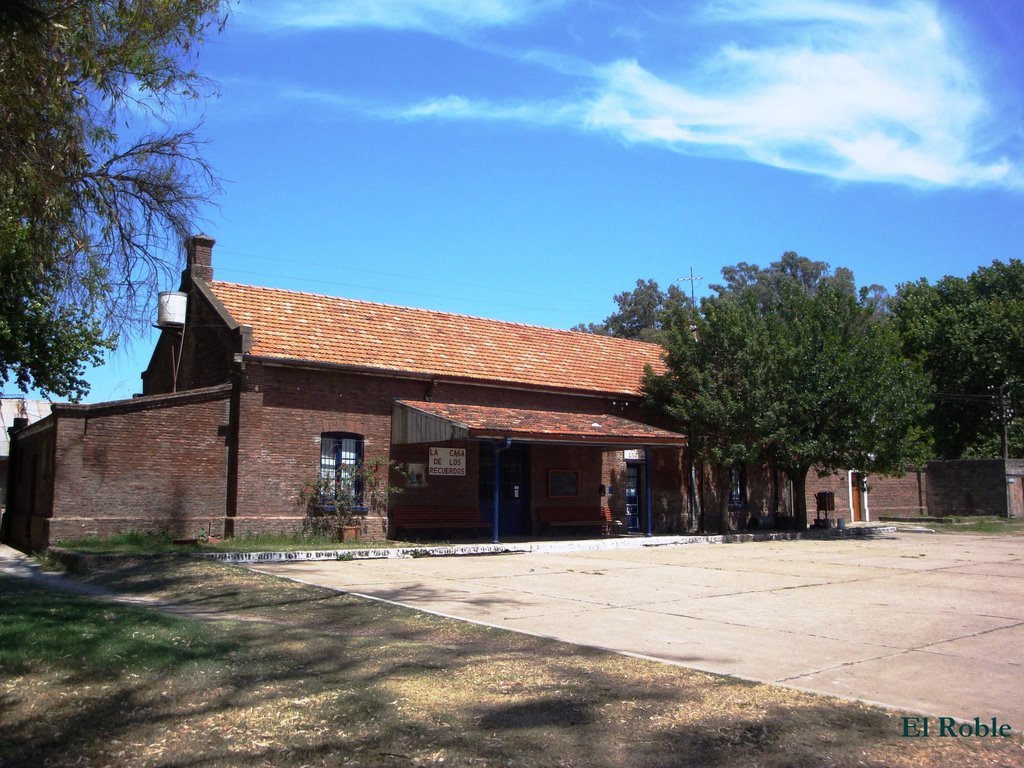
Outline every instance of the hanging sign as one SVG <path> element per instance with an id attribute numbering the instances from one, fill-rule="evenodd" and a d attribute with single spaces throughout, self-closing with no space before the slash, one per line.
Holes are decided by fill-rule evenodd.
<path id="1" fill-rule="evenodd" d="M 427 472 L 431 475 L 466 476 L 466 449 L 460 448 L 429 447 L 429 467 Z"/>

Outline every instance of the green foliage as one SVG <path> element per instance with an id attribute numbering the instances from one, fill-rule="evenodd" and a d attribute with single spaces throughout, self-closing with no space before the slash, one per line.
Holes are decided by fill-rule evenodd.
<path id="1" fill-rule="evenodd" d="M 55 547 L 84 552 L 99 553 L 159 553 L 173 550 L 173 537 L 168 531 L 127 531 L 102 537 L 91 536 L 54 542 Z"/>
<path id="2" fill-rule="evenodd" d="M 885 287 L 875 284 L 856 289 L 853 272 L 846 267 L 838 267 L 833 270 L 827 262 L 810 260 L 793 252 L 785 252 L 779 260 L 765 268 L 745 262 L 722 268 L 724 283 L 709 286 L 721 296 L 729 296 L 750 292 L 755 295 L 761 308 L 765 310 L 779 301 L 784 290 L 798 290 L 806 295 L 813 295 L 820 289 L 830 289 L 849 296 L 856 296 L 860 304 L 879 318 L 885 318 L 890 310 L 891 299 Z"/>
<path id="3" fill-rule="evenodd" d="M 369 513 L 385 514 L 390 496 L 402 492 L 403 488 L 390 482 L 391 472 L 401 474 L 401 466 L 382 456 L 374 456 L 354 465 L 339 465 L 333 474 L 327 475 L 321 474 L 303 484 L 297 498 L 297 505 L 306 512 L 305 530 L 315 535 L 329 535 L 337 525 L 350 524 L 356 515 Z"/>
<path id="4" fill-rule="evenodd" d="M 86 392 L 81 365 L 98 361 L 101 350 L 112 348 L 119 330 L 138 327 L 151 315 L 152 295 L 177 260 L 166 256 L 189 233 L 199 205 L 217 185 L 191 130 L 179 130 L 170 121 L 175 107 L 200 98 L 210 87 L 194 70 L 197 46 L 227 7 L 227 0 L 143 0 L 127 3 L 110 0 L 19 0 L 0 13 L 0 193 L 0 256 L 4 280 L 12 282 L 2 308 L 0 383 L 13 375 L 20 387 L 36 386 L 55 395 L 77 397 Z"/>
<path id="5" fill-rule="evenodd" d="M 675 285 L 670 286 L 664 293 L 654 279 L 643 280 L 637 279 L 635 290 L 618 294 L 614 298 L 619 310 L 608 317 L 600 324 L 576 325 L 573 330 L 618 337 L 653 342 L 658 341 L 667 318 L 673 310 L 690 305 L 690 299 Z"/>
<path id="6" fill-rule="evenodd" d="M 663 337 L 668 371 L 662 376 L 648 370 L 645 380 L 648 407 L 665 416 L 672 422 L 686 425 L 692 449 L 707 461 L 722 466 L 757 459 L 761 450 L 761 436 L 758 430 L 758 415 L 766 408 L 767 383 L 762 379 L 767 370 L 763 358 L 769 348 L 768 329 L 759 312 L 753 295 L 748 293 L 733 299 L 715 298 L 702 301 L 700 312 L 679 309 L 670 314 Z"/>
<path id="7" fill-rule="evenodd" d="M 1019 408 L 1024 401 L 1024 279 L 1024 262 L 1015 258 L 1008 263 L 996 262 L 975 272 L 967 278 L 946 277 L 932 285 L 925 279 L 899 286 L 893 316 L 902 337 L 906 354 L 921 360 L 930 378 L 935 405 L 928 422 L 937 459 L 1000 457 L 1000 427 L 996 420 L 996 397 L 999 386 L 1005 385 L 1010 400 Z M 1010 456 L 1024 456 L 1024 426 L 1018 418 L 1009 429 Z"/>
<path id="8" fill-rule="evenodd" d="M 115 339 L 104 334 L 94 304 L 62 302 L 62 277 L 59 271 L 41 266 L 31 253 L 30 228 L 5 204 L 13 195 L 8 195 L 0 204 L 0 384 L 5 384 L 11 376 L 19 388 L 27 389 L 35 385 L 44 395 L 50 392 L 76 400 L 87 393 L 88 385 L 83 378 L 86 363 L 97 365 L 101 363 L 100 350 L 113 348 Z M 97 285 L 101 283 L 101 275 L 97 272 L 87 277 Z"/>
<path id="9" fill-rule="evenodd" d="M 794 477 L 815 465 L 823 471 L 852 467 L 865 472 L 900 472 L 923 461 L 918 424 L 927 407 L 926 382 L 918 366 L 903 357 L 898 336 L 889 324 L 876 322 L 871 310 L 860 305 L 851 295 L 835 287 L 822 287 L 812 296 L 791 288 L 783 291 L 779 301 L 765 317 L 770 329 L 771 350 L 766 354 L 772 402 L 763 415 L 765 458 Z"/>
<path id="10" fill-rule="evenodd" d="M 850 286 L 822 280 L 810 288 L 805 280 L 794 278 L 774 282 L 770 292 L 733 280 L 733 287 L 701 302 L 700 312 L 674 312 L 664 336 L 668 372 L 658 375 L 649 370 L 643 383 L 648 406 L 688 432 L 694 452 L 718 468 L 719 491 L 724 491 L 725 467 L 736 462 L 765 461 L 786 472 L 793 482 L 798 520 L 803 518 L 803 491 L 809 469 L 856 468 L 865 472 L 901 472 L 923 460 L 918 424 L 927 405 L 926 383 L 917 365 L 904 359 L 896 330 L 857 300 Z"/>

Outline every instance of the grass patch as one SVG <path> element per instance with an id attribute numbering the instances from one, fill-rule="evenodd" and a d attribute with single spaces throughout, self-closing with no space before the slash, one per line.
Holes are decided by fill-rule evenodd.
<path id="1" fill-rule="evenodd" d="M 4 617 L 0 625 L 0 668 L 7 674 L 19 675 L 36 669 L 55 672 L 77 682 L 96 680 L 131 672 L 180 669 L 202 663 L 213 664 L 233 648 L 233 644 L 204 624 L 126 605 L 116 605 L 44 589 L 16 578 L 0 575 Z"/>
<path id="2" fill-rule="evenodd" d="M 935 526 L 936 532 L 949 533 L 988 533 L 1004 535 L 1024 535 L 1024 519 L 1016 518 L 1008 518 L 992 516 L 950 516 L 948 525 Z"/>
<path id="3" fill-rule="evenodd" d="M 52 546 L 84 553 L 105 554 L 166 554 L 174 552 L 211 551 L 237 552 L 288 551 L 326 549 L 351 549 L 371 547 L 378 548 L 408 546 L 403 543 L 390 541 L 362 540 L 341 543 L 331 537 L 315 535 L 293 534 L 249 533 L 215 542 L 201 542 L 193 544 L 174 544 L 174 537 L 166 532 L 126 532 L 104 537 L 87 537 L 57 542 Z"/>
<path id="4" fill-rule="evenodd" d="M 84 552 L 101 553 L 160 553 L 172 551 L 173 547 L 173 538 L 169 532 L 147 532 L 129 531 L 104 537 L 92 536 L 55 542 L 52 546 L 61 548 L 72 549 Z"/>
<path id="5" fill-rule="evenodd" d="M 1020 740 L 901 739 L 899 715 L 862 705 L 476 626 L 281 580 L 231 566 L 173 558 L 142 558 L 108 565 L 78 578 L 129 593 L 172 602 L 176 611 L 204 619 L 175 617 L 5 582 L 17 598 L 5 606 L 1 652 L 20 646 L 36 646 L 18 656 L 0 656 L 0 751 L 4 765 L 215 766 L 648 766 L 691 765 L 733 767 L 1019 765 Z"/>

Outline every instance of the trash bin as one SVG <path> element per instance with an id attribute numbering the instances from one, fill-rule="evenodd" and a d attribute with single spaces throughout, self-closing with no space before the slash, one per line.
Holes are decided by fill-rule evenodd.
<path id="1" fill-rule="evenodd" d="M 815 526 L 825 528 L 829 527 L 829 520 L 830 514 L 834 514 L 835 508 L 834 493 L 830 491 L 819 491 L 814 494 L 816 505 L 816 515 Z"/>

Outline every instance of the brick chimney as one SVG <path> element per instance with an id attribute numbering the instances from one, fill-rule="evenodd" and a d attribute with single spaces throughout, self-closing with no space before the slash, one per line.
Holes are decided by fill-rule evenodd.
<path id="1" fill-rule="evenodd" d="M 186 242 L 186 264 L 185 275 L 193 280 L 201 280 L 208 283 L 213 280 L 212 251 L 215 243 L 214 239 L 202 234 L 198 234 L 188 238 Z"/>

